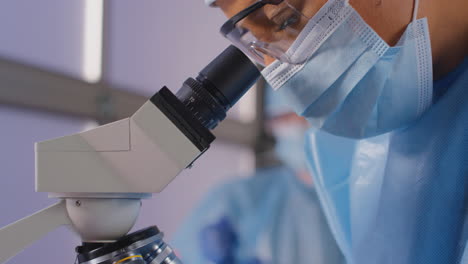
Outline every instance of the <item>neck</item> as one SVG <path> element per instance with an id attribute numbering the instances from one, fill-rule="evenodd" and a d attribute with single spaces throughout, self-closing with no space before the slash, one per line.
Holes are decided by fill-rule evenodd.
<path id="1" fill-rule="evenodd" d="M 306 171 L 308 170 L 301 170 L 296 172 L 296 176 L 304 185 L 308 186 L 312 186 L 313 184 L 312 178 L 310 174 Z"/>
<path id="2" fill-rule="evenodd" d="M 431 42 L 433 61 L 434 79 L 436 80 L 441 78 L 456 68 L 468 54 L 468 17 L 465 12 L 468 8 L 468 1 L 464 0 L 452 0 L 449 5 L 446 0 L 421 0 L 418 17 L 428 16 L 429 28 L 431 36 Z"/>

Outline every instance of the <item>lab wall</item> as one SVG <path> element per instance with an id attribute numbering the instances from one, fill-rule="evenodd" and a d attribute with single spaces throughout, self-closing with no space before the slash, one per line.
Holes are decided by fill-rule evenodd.
<path id="1" fill-rule="evenodd" d="M 103 81 L 121 89 L 149 96 L 165 85 L 175 92 L 187 77 L 195 76 L 199 70 L 227 46 L 228 42 L 218 34 L 219 26 L 225 21 L 220 11 L 206 7 L 202 0 L 159 0 L 155 1 L 106 1 L 106 27 L 104 33 L 104 58 Z M 0 3 L 0 57 L 6 58 L 50 70 L 81 79 L 83 72 L 83 27 L 84 1 L 43 0 L 39 1 L 7 0 Z M 55 200 L 47 199 L 47 193 L 34 193 L 34 142 L 45 140 L 81 131 L 93 125 L 93 120 L 79 118 L 15 106 L 0 105 L 0 211 L 0 227 L 52 204 Z M 185 171 L 162 192 L 143 202 L 142 211 L 133 230 L 156 224 L 165 234 L 169 241 L 183 219 L 208 190 L 228 179 L 246 174 L 251 168 L 251 152 L 247 149 L 222 142 L 216 142 L 207 153 L 198 160 L 193 168 Z M 7 263 L 73 263 L 75 259 L 74 248 L 80 241 L 68 228 L 62 227 L 48 234 Z M 11 88 L 3 86 L 0 79 L 0 92 Z M 234 112 L 231 117 L 237 117 Z"/>
<path id="2" fill-rule="evenodd" d="M 79 78 L 81 76 L 82 60 L 82 46 L 84 2 L 80 1 L 43 0 L 39 1 L 20 0 L 5 0 L 0 2 L 0 57 L 10 59 L 31 65 L 38 66 Z M 8 89 L 8 87 L 2 87 L 0 81 L 0 89 Z"/>

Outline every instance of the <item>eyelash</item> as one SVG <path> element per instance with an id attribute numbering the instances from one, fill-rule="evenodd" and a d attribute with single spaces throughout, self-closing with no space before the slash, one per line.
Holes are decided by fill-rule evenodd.
<path id="1" fill-rule="evenodd" d="M 290 25 L 292 25 L 298 22 L 299 20 L 299 18 L 295 15 L 294 14 L 288 17 L 288 18 L 284 20 L 284 22 L 278 25 L 277 31 L 281 31 L 285 29 Z"/>

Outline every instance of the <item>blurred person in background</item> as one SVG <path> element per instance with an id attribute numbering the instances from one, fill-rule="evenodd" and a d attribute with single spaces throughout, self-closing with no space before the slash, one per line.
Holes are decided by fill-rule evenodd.
<path id="1" fill-rule="evenodd" d="M 307 119 L 312 128 L 306 138 L 305 148 L 315 187 L 332 233 L 347 263 L 370 264 L 380 263 L 417 264 L 468 263 L 468 21 L 468 0 L 412 0 L 205 0 L 208 4 L 219 7 L 229 19 L 221 28 L 221 33 L 252 58 L 266 67 L 261 73 L 278 95 L 288 101 L 297 114 Z M 303 227 L 302 232 L 314 227 Z M 291 242 L 283 241 L 283 246 Z"/>
<path id="2" fill-rule="evenodd" d="M 211 263 L 216 264 L 261 264 L 308 263 L 327 264 L 342 263 L 343 258 L 333 239 L 319 203 L 311 178 L 307 171 L 304 149 L 304 137 L 308 126 L 307 121 L 293 113 L 285 103 L 268 91 L 266 95 L 266 113 L 268 117 L 267 126 L 275 138 L 275 153 L 281 162 L 281 165 L 260 169 L 248 177 L 231 181 L 215 188 L 209 193 L 186 220 L 175 237 L 173 245 L 180 255 L 182 260 L 188 263 L 199 264 Z"/>

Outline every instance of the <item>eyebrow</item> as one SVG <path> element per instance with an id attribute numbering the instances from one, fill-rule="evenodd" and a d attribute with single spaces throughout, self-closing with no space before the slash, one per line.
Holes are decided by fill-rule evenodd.
<path id="1" fill-rule="evenodd" d="M 220 33 L 224 36 L 225 36 L 234 29 L 237 23 L 252 13 L 266 5 L 269 4 L 277 5 L 283 2 L 283 0 L 260 0 L 256 2 L 255 2 L 232 17 L 222 25 L 220 29 Z"/>

